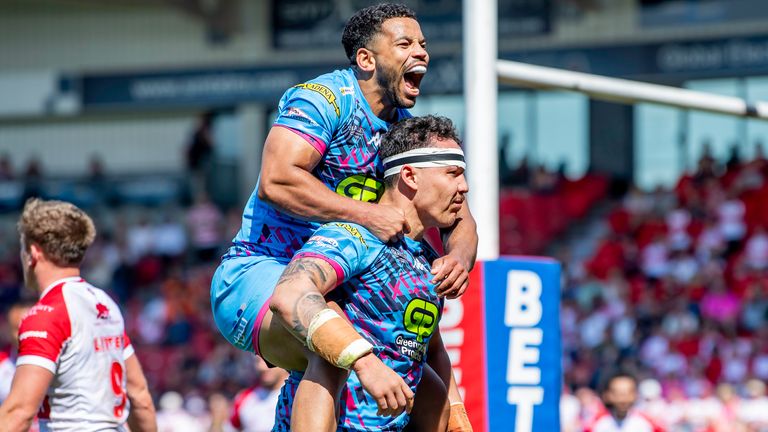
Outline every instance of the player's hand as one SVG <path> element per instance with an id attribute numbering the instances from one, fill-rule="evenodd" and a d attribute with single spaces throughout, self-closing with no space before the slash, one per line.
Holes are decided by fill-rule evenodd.
<path id="1" fill-rule="evenodd" d="M 399 375 L 386 365 L 372 353 L 358 359 L 354 364 L 353 368 L 364 389 L 373 397 L 379 407 L 377 415 L 386 416 L 396 416 L 405 411 L 410 413 L 414 402 L 414 394 Z"/>
<path id="2" fill-rule="evenodd" d="M 389 205 L 373 204 L 365 218 L 365 223 L 361 224 L 367 228 L 378 238 L 385 243 L 398 240 L 411 230 L 406 220 L 404 211 L 398 208 Z"/>
<path id="3" fill-rule="evenodd" d="M 458 298 L 465 292 L 469 284 L 469 273 L 465 266 L 456 258 L 449 254 L 437 259 L 433 263 L 431 272 L 434 276 L 432 283 L 436 285 L 436 293 L 440 296 L 444 296 L 450 299 Z"/>

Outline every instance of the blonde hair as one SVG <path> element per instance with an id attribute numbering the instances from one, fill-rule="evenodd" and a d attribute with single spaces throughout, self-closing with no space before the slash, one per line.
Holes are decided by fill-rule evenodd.
<path id="1" fill-rule="evenodd" d="M 53 200 L 49 201 L 33 198 L 26 202 L 18 223 L 18 230 L 22 240 L 22 247 L 28 250 L 31 243 L 39 246 L 47 258 L 56 265 L 61 267 L 78 266 L 82 261 L 88 248 L 93 242 L 96 234 L 96 230 L 92 219 L 83 211 L 71 203 Z"/>

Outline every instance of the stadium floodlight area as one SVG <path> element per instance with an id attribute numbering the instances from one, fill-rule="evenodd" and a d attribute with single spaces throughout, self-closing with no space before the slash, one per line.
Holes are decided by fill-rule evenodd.
<path id="1" fill-rule="evenodd" d="M 629 80 L 539 66 L 498 59 L 496 67 L 500 83 L 539 89 L 554 89 L 569 90 L 583 93 L 594 99 L 631 104 L 644 102 L 671 106 L 684 109 L 700 110 L 715 113 L 768 120 L 768 102 L 752 103 L 742 98 L 727 96 Z"/>

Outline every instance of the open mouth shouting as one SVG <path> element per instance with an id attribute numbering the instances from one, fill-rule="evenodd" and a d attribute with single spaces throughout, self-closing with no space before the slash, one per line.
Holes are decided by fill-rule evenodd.
<path id="1" fill-rule="evenodd" d="M 427 71 L 427 67 L 422 64 L 418 64 L 409 68 L 403 75 L 404 91 L 406 97 L 412 99 L 417 98 L 420 92 L 419 87 L 424 75 Z"/>

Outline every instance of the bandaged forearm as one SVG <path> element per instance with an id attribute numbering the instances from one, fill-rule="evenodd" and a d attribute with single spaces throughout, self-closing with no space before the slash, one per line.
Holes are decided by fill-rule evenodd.
<path id="1" fill-rule="evenodd" d="M 309 349 L 319 355 L 330 363 L 340 368 L 349 369 L 356 360 L 372 352 L 373 346 L 358 334 L 351 325 L 332 309 L 324 309 L 313 316 L 309 325 L 306 344 Z"/>
<path id="2" fill-rule="evenodd" d="M 464 404 L 460 402 L 453 402 L 450 407 L 450 414 L 448 428 L 448 432 L 472 432 L 473 430 L 468 418 Z"/>

